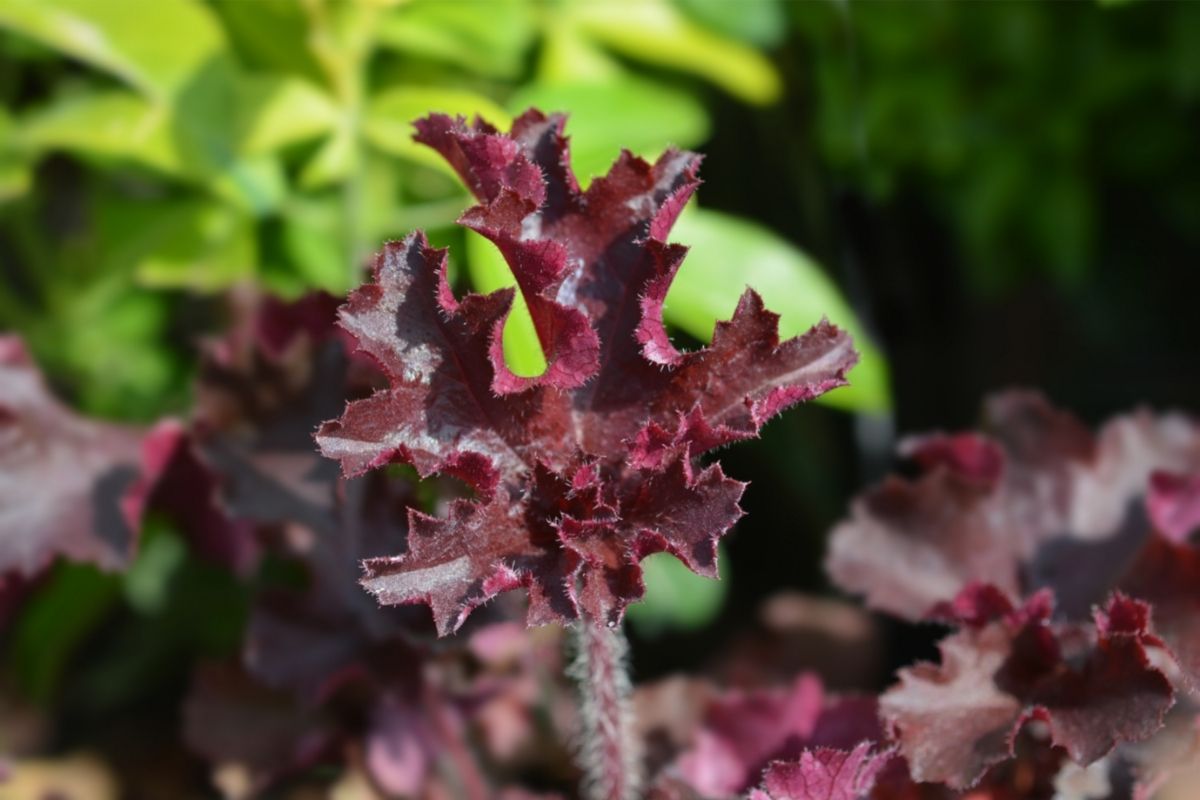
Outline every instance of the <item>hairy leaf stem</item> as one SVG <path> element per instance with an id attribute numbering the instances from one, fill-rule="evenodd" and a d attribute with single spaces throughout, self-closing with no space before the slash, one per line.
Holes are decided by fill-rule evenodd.
<path id="1" fill-rule="evenodd" d="M 608 627 L 587 618 L 572 626 L 576 656 L 568 672 L 577 684 L 580 697 L 581 723 L 578 745 L 578 760 L 584 772 L 583 796 L 591 800 L 637 800 L 641 787 L 641 755 L 634 729 L 634 716 L 631 700 L 632 685 L 628 670 L 628 643 L 621 626 Z"/>

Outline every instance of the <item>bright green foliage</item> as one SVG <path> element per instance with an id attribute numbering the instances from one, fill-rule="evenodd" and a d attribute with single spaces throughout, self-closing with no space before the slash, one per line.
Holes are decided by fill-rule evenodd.
<path id="1" fill-rule="evenodd" d="M 432 111 L 482 116 L 501 128 L 529 105 L 568 112 L 575 167 L 584 183 L 605 170 L 623 147 L 652 159 L 668 145 L 701 148 L 712 129 L 706 98 L 720 92 L 748 106 L 775 103 L 782 91 L 781 76 L 760 47 L 778 44 L 783 11 L 767 0 L 738 15 L 708 0 L 626 0 L 614 4 L 575 0 L 409 0 L 252 0 L 0 0 L 0 236 L 5 273 L 0 291 L 0 328 L 21 331 L 59 388 L 89 413 L 143 420 L 185 408 L 197 337 L 220 325 L 221 291 L 250 283 L 288 297 L 316 288 L 341 293 L 358 282 L 367 258 L 384 241 L 424 227 L 439 244 L 450 244 L 474 287 L 488 291 L 513 281 L 491 244 L 451 226 L 469 200 L 440 157 L 411 141 L 411 121 Z M 679 239 L 696 247 L 669 307 L 669 321 L 696 338 L 705 339 L 748 282 L 772 297 L 789 333 L 806 328 L 822 314 L 857 331 L 860 325 L 823 273 L 799 253 L 759 227 L 697 211 Z M 861 340 L 866 359 L 853 376 L 863 386 L 833 394 L 831 404 L 873 412 L 887 405 L 884 362 Z M 508 356 L 516 371 L 534 375 L 545 365 L 528 314 L 519 302 L 505 336 Z M 652 590 L 642 614 L 705 615 L 706 603 Z M 162 589 L 138 571 L 129 600 L 147 608 L 160 603 Z M 147 551 L 148 564 L 175 558 L 169 551 Z M 668 572 L 650 581 L 677 582 Z"/>
<path id="2" fill-rule="evenodd" d="M 11 635 L 11 642 L 5 653 L 6 667 L 12 671 L 27 696 L 43 702 L 51 698 L 70 663 L 71 659 L 120 598 L 120 577 L 100 572 L 93 565 L 64 563 L 56 567 L 45 585 L 25 610 Z"/>
<path id="3" fill-rule="evenodd" d="M 720 580 L 715 580 L 697 575 L 672 556 L 662 553 L 650 555 L 641 562 L 646 589 L 644 600 L 630 606 L 627 614 L 633 625 L 644 635 L 655 635 L 667 629 L 693 630 L 702 628 L 717 616 L 730 589 L 730 572 L 729 561 L 722 552 L 719 560 L 722 565 Z"/>

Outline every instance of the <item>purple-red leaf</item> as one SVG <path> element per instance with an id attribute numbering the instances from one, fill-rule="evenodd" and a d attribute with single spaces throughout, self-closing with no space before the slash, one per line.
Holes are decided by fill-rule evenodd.
<path id="1" fill-rule="evenodd" d="M 985 434 L 934 435 L 908 441 L 903 450 L 927 471 L 912 481 L 891 476 L 855 501 L 850 518 L 833 530 L 827 567 L 831 575 L 845 589 L 866 594 L 868 604 L 908 619 L 921 619 L 933 605 L 951 600 L 964 587 L 974 582 L 992 583 L 1010 596 L 1021 597 L 1047 580 L 1039 567 L 1049 545 L 1066 542 L 1078 547 L 1117 542 L 1136 500 L 1145 493 L 1150 474 L 1160 471 L 1185 474 L 1200 468 L 1200 427 L 1178 415 L 1155 416 L 1143 411 L 1109 421 L 1095 437 L 1071 416 L 1053 408 L 1037 394 L 1013 391 L 994 396 L 986 403 Z M 1073 595 L 1087 594 L 1056 585 L 1061 600 L 1076 612 L 1101 599 L 1112 581 L 1100 574 L 1079 576 L 1080 562 L 1068 565 L 1069 579 L 1079 586 L 1090 577 L 1100 594 L 1082 601 Z M 1163 517 L 1169 534 L 1178 538 L 1196 511 L 1178 503 L 1168 504 L 1161 492 L 1151 510 Z M 1121 553 L 1114 551 L 1101 560 L 1107 568 L 1120 567 Z"/>
<path id="2" fill-rule="evenodd" d="M 142 429 L 84 420 L 55 399 L 21 341 L 13 336 L 0 336 L 0 579 L 7 572 L 31 577 L 57 557 L 93 563 L 109 571 L 127 565 L 134 552 L 141 516 L 164 461 L 160 450 L 170 450 L 178 429 L 166 422 L 161 435 L 148 441 Z"/>
<path id="3" fill-rule="evenodd" d="M 873 743 L 865 740 L 849 750 L 818 748 L 803 751 L 797 761 L 772 763 L 765 772 L 762 788 L 751 792 L 748 800 L 859 800 L 868 796 L 880 771 L 890 761 L 891 753 L 872 753 Z"/>
<path id="4" fill-rule="evenodd" d="M 1200 549 L 1194 546 L 1175 543 L 1163 536 L 1152 536 L 1119 584 L 1122 591 L 1150 604 L 1152 611 L 1152 629 L 1166 644 L 1182 672 L 1182 681 L 1193 691 L 1200 687 Z"/>
<path id="5" fill-rule="evenodd" d="M 531 311 L 549 366 L 538 378 L 517 378 L 504 364 L 500 337 L 511 302 L 511 290 L 456 299 L 447 281 L 445 252 L 431 249 L 421 233 L 387 246 L 376 260 L 374 281 L 353 292 L 340 313 L 341 324 L 385 372 L 389 387 L 349 405 L 340 419 L 322 425 L 316 436 L 323 455 L 338 459 L 348 477 L 397 461 L 413 465 L 423 475 L 446 474 L 468 483 L 477 497 L 454 502 L 445 516 L 410 515 L 408 550 L 366 562 L 364 584 L 384 603 L 424 602 L 431 606 L 440 632 L 456 631 L 471 610 L 508 588 L 528 588 L 530 624 L 579 618 L 614 624 L 643 591 L 639 561 L 653 552 L 671 552 L 700 574 L 716 576 L 716 542 L 742 514 L 737 504 L 745 485 L 726 478 L 717 466 L 700 469 L 694 459 L 706 450 L 753 435 L 779 411 L 845 383 L 845 373 L 857 360 L 848 336 L 825 321 L 800 338 L 779 342 L 776 317 L 748 290 L 731 321 L 718 326 L 712 346 L 689 354 L 675 351 L 662 328 L 661 302 L 687 250 L 665 243 L 671 226 L 696 184 L 697 156 L 669 150 L 653 165 L 626 153 L 583 193 L 570 171 L 561 119 L 529 111 L 503 136 L 487 125 L 434 115 L 417 123 L 418 138 L 444 155 L 480 201 L 460 221 L 491 239 L 506 257 Z"/>
<path id="6" fill-rule="evenodd" d="M 758 783 L 767 764 L 780 759 L 796 759 L 805 748 L 851 748 L 865 740 L 877 741 L 880 737 L 876 707 L 872 698 L 826 698 L 818 679 L 808 674 L 799 676 L 789 688 L 746 691 L 731 690 L 710 700 L 690 747 L 680 755 L 673 770 L 703 797 L 729 797 L 746 791 Z"/>
<path id="7" fill-rule="evenodd" d="M 915 780 L 944 782 L 958 789 L 974 784 L 990 766 L 1012 756 L 1015 737 L 1026 722 L 1037 718 L 1048 726 L 1051 743 L 1063 747 L 1075 762 L 1087 764 L 1101 757 L 1120 742 L 1145 740 L 1160 728 L 1174 696 L 1170 683 L 1150 662 L 1145 648 L 1158 642 L 1148 629 L 1148 611 L 1145 605 L 1118 595 L 1096 617 L 1095 627 L 1051 625 L 1048 621 L 1049 608 L 1041 596 L 1023 609 L 1002 609 L 990 622 L 975 618 L 974 624 L 942 640 L 940 664 L 925 663 L 900 671 L 900 683 L 881 697 L 881 716 L 899 745 Z M 979 604 L 971 600 L 957 605 L 977 609 Z"/>

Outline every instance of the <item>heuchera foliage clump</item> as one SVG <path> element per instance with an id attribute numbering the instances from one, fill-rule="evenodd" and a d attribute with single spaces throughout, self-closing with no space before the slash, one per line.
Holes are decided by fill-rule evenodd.
<path id="1" fill-rule="evenodd" d="M 846 334 L 824 320 L 800 337 L 780 342 L 775 318 L 749 288 L 707 347 L 681 353 L 663 330 L 661 307 L 687 250 L 666 238 L 697 184 L 698 156 L 670 150 L 652 164 L 626 153 L 584 191 L 571 173 L 562 117 L 528 111 L 507 133 L 435 114 L 417 123 L 418 139 L 443 155 L 478 199 L 460 222 L 493 242 L 510 264 L 518 289 L 457 297 L 449 285 L 447 256 L 418 233 L 383 247 L 370 280 L 343 300 L 318 294 L 291 303 L 236 294 L 231 331 L 204 344 L 192 415 L 143 428 L 85 420 L 56 399 L 18 338 L 0 335 L 0 626 L 60 558 L 120 572 L 136 559 L 145 517 L 166 515 L 198 558 L 223 567 L 246 589 L 246 619 L 237 653 L 197 665 L 183 712 L 183 738 L 229 796 L 249 796 L 336 764 L 341 789 L 387 797 L 560 798 L 582 783 L 593 797 L 704 800 L 1147 798 L 1200 754 L 1195 695 L 1200 677 L 1200 428 L 1189 416 L 1135 411 L 1092 431 L 1033 391 L 1006 391 L 987 400 L 982 430 L 911 437 L 899 449 L 915 468 L 866 490 L 832 532 L 825 566 L 835 585 L 904 622 L 939 626 L 938 658 L 905 667 L 882 695 L 832 694 L 809 672 L 778 685 L 782 652 L 765 645 L 729 658 L 738 681 L 675 678 L 636 687 L 631 725 L 615 627 L 643 590 L 640 560 L 665 550 L 702 575 L 716 576 L 716 544 L 740 516 L 743 487 L 703 457 L 717 447 L 751 437 L 777 412 L 843 384 L 857 357 Z M 548 364 L 540 376 L 517 376 L 505 364 L 501 336 L 518 291 L 530 313 Z M 594 646 L 569 672 L 585 686 L 583 703 L 567 691 L 559 628 L 518 624 L 568 623 Z M 581 730 L 606 737 L 577 747 L 606 774 L 580 777 L 567 752 Z"/>
<path id="2" fill-rule="evenodd" d="M 1195 719 L 1190 700 L 1200 674 L 1197 644 L 1200 640 L 1200 553 L 1189 538 L 1197 526 L 1200 425 L 1183 414 L 1156 415 L 1145 410 L 1111 420 L 1096 434 L 1034 392 L 1010 390 L 987 401 L 984 431 L 922 436 L 903 442 L 900 450 L 922 469 L 914 479 L 890 477 L 855 501 L 850 518 L 833 530 L 827 566 L 833 578 L 849 591 L 864 593 L 870 605 L 907 619 L 942 621 L 957 630 L 940 643 L 941 660 L 901 670 L 899 683 L 880 698 L 881 719 L 916 779 L 962 788 L 975 785 L 991 766 L 1012 758 L 1018 736 L 1031 722 L 1044 736 L 1044 746 L 1062 750 L 1078 765 L 1094 763 L 1124 743 L 1144 742 L 1163 728 L 1164 719 L 1182 692 L 1179 714 Z M 1120 747 L 1113 758 L 1140 774 L 1140 791 L 1148 792 L 1155 774 L 1143 765 L 1145 751 Z"/>
<path id="3" fill-rule="evenodd" d="M 473 126 L 438 114 L 417 122 L 417 139 L 442 153 L 479 201 L 459 221 L 494 242 L 510 265 L 546 353 L 547 369 L 538 377 L 518 377 L 505 365 L 501 334 L 513 300 L 512 290 L 455 298 L 447 279 L 446 253 L 430 247 L 421 232 L 387 246 L 375 261 L 373 281 L 352 293 L 339 315 L 341 325 L 384 370 L 389 386 L 348 406 L 341 417 L 320 427 L 316 438 L 324 455 L 340 460 L 348 477 L 394 461 L 413 465 L 422 475 L 443 474 L 461 478 L 477 496 L 453 502 L 444 518 L 411 512 L 407 553 L 365 561 L 364 585 L 383 603 L 428 602 L 441 633 L 456 631 L 471 610 L 502 591 L 526 587 L 530 625 L 587 618 L 597 624 L 617 625 L 627 605 L 643 596 L 640 560 L 651 553 L 668 551 L 699 574 L 716 577 L 716 542 L 742 514 L 738 504 L 745 485 L 726 477 L 718 465 L 699 467 L 697 457 L 718 446 L 754 436 L 765 421 L 787 407 L 841 385 L 857 358 L 848 335 L 824 321 L 799 338 L 779 341 L 776 318 L 748 288 L 730 321 L 717 325 L 711 346 L 685 354 L 673 347 L 662 324 L 661 307 L 687 248 L 666 242 L 671 226 L 697 185 L 698 156 L 669 149 L 653 165 L 627 153 L 583 192 L 571 171 L 562 118 L 531 111 L 518 118 L 507 136 L 478 120 Z"/>

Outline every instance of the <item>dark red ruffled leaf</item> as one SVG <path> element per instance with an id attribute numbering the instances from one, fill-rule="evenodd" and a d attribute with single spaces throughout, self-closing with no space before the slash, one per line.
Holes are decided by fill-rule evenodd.
<path id="1" fill-rule="evenodd" d="M 732 690 L 713 696 L 707 704 L 699 728 L 693 735 L 691 745 L 681 754 L 668 772 L 679 777 L 702 797 L 727 797 L 740 794 L 759 783 L 764 770 L 772 761 L 798 758 L 806 748 L 852 748 L 862 741 L 879 741 L 881 737 L 875 702 L 870 698 L 830 698 L 825 695 L 819 681 L 812 675 L 802 675 L 789 688 L 746 691 Z"/>
<path id="2" fill-rule="evenodd" d="M 991 584 L 971 583 L 958 593 L 952 601 L 936 604 L 926 616 L 930 619 L 945 622 L 951 625 L 981 628 L 997 620 L 1001 620 L 1018 627 L 1029 621 L 1049 618 L 1053 610 L 1054 601 L 1052 592 L 1044 590 L 1034 594 L 1021 607 L 1016 607 L 1009 596 Z"/>
<path id="3" fill-rule="evenodd" d="M 847 590 L 864 593 L 870 605 L 912 620 L 920 619 L 934 604 L 950 601 L 962 588 L 974 582 L 991 583 L 1011 597 L 1020 597 L 1041 585 L 1053 586 L 1073 614 L 1100 600 L 1114 584 L 1130 545 L 1123 537 L 1131 509 L 1146 490 L 1148 477 L 1157 471 L 1187 472 L 1200 467 L 1200 427 L 1178 415 L 1155 416 L 1142 411 L 1110 421 L 1095 437 L 1071 416 L 1052 408 L 1042 397 L 1028 392 L 1006 392 L 987 401 L 984 434 L 937 435 L 911 440 L 905 449 L 926 471 L 913 481 L 891 477 L 856 500 L 850 517 L 833 531 L 827 565 L 830 575 Z M 1091 563 L 1076 557 L 1100 544 L 1112 547 Z M 1062 570 L 1048 569 L 1059 562 Z"/>
<path id="4" fill-rule="evenodd" d="M 1166 644 L 1181 670 L 1183 681 L 1193 691 L 1200 686 L 1200 550 L 1193 546 L 1175 543 L 1163 537 L 1154 536 L 1148 541 L 1127 573 L 1120 582 L 1121 591 L 1149 603 L 1152 609 L 1152 629 Z"/>
<path id="5" fill-rule="evenodd" d="M 323 425 L 316 436 L 323 454 L 340 461 L 348 478 L 391 462 L 411 463 L 423 475 L 442 473 L 456 475 L 484 495 L 496 489 L 501 474 L 531 469 L 532 454 L 549 451 L 569 434 L 566 409 L 541 388 L 520 395 L 498 396 L 492 390 L 493 375 L 504 360 L 500 348 L 500 332 L 511 301 L 511 291 L 469 296 L 459 303 L 446 281 L 445 251 L 431 249 L 421 233 L 402 242 L 388 244 L 376 261 L 375 280 L 352 293 L 340 313 L 341 324 L 355 337 L 360 348 L 377 361 L 392 382 L 390 388 L 350 404 L 340 419 Z"/>
<path id="6" fill-rule="evenodd" d="M 360 561 L 388 552 L 405 539 L 404 517 L 414 501 L 411 484 L 379 474 L 347 482 L 341 489 L 332 529 L 311 529 L 299 524 L 286 525 L 273 550 L 303 567 L 303 585 L 275 588 L 260 594 L 252 608 L 245 637 L 244 657 L 250 671 L 269 686 L 291 690 L 307 703 L 326 699 L 344 682 L 378 674 L 385 675 L 389 685 L 412 680 L 421 656 L 411 644 L 433 634 L 410 609 L 381 609 L 361 592 L 358 582 Z M 411 661 L 413 666 L 397 670 L 394 661 Z"/>
<path id="7" fill-rule="evenodd" d="M 845 372 L 858 358 L 849 351 L 845 334 L 824 320 L 804 334 L 781 343 L 777 333 L 778 316 L 766 310 L 758 294 L 749 289 L 740 300 L 730 321 L 717 323 L 711 346 L 693 353 L 677 354 L 670 363 L 675 367 L 675 388 L 662 406 L 654 408 L 651 420 L 639 433 L 632 456 L 635 463 L 656 465 L 665 440 L 675 447 L 686 445 L 697 453 L 757 435 L 763 424 L 782 410 L 845 384 Z M 679 405 L 678 395 L 693 399 L 688 409 Z"/>
<path id="8" fill-rule="evenodd" d="M 912 482 L 892 476 L 854 501 L 850 517 L 832 531 L 826 565 L 831 577 L 846 590 L 865 593 L 868 605 L 911 620 L 921 619 L 936 604 L 950 600 L 966 584 L 986 580 L 1008 594 L 1019 594 L 1019 550 L 1006 514 L 998 510 L 990 490 L 945 468 L 938 468 Z"/>
<path id="9" fill-rule="evenodd" d="M 848 589 L 867 592 L 872 604 L 916 620 L 928 615 L 964 628 L 942 642 L 942 663 L 912 667 L 881 701 L 882 711 L 916 778 L 966 786 L 987 772 L 980 789 L 995 785 L 1001 796 L 1022 796 L 1011 784 L 1019 770 L 1010 759 L 1015 734 L 1029 721 L 1048 738 L 1040 752 L 1059 751 L 1076 763 L 1091 763 L 1122 742 L 1141 742 L 1156 733 L 1173 698 L 1168 675 L 1191 689 L 1200 675 L 1200 557 L 1188 540 L 1197 522 L 1193 476 L 1200 474 L 1200 425 L 1181 415 L 1140 411 L 1111 420 L 1094 437 L 1075 421 L 1029 393 L 1007 393 L 988 402 L 985 434 L 936 435 L 912 441 L 905 449 L 926 472 L 911 482 L 893 478 L 858 501 L 853 518 L 836 531 L 829 563 L 831 573 Z M 1120 590 L 1090 622 L 1084 612 L 1115 588 Z M 1046 787 L 1055 769 L 1050 760 L 1035 770 Z M 1053 623 L 1048 599 L 1053 591 L 1062 604 Z M 1158 670 L 1164 653 L 1173 656 L 1178 669 Z M 1131 748 L 1122 748 L 1115 759 L 1127 764 Z"/>
<path id="10" fill-rule="evenodd" d="M 867 797 L 874 785 L 878 774 L 891 758 L 891 753 L 873 753 L 873 743 L 862 742 L 850 750 L 819 748 L 803 751 L 797 761 L 772 763 L 765 772 L 762 787 L 751 792 L 748 800 L 859 800 Z"/>
<path id="11" fill-rule="evenodd" d="M 0 577 L 8 572 L 31 577 L 57 557 L 92 563 L 106 571 L 126 567 L 135 550 L 142 513 L 163 466 L 158 450 L 171 444 L 156 437 L 148 440 L 145 430 L 87 420 L 73 413 L 52 394 L 21 341 L 13 336 L 0 336 Z M 178 434 L 169 422 L 161 435 L 168 440 Z"/>
<path id="12" fill-rule="evenodd" d="M 348 406 L 340 419 L 322 425 L 316 436 L 323 454 L 339 460 L 348 477 L 395 461 L 413 465 L 422 475 L 449 474 L 469 484 L 477 498 L 456 501 L 443 518 L 412 514 L 407 551 L 367 562 L 364 583 L 383 603 L 427 602 L 442 634 L 456 630 L 470 611 L 502 591 L 528 588 L 530 624 L 587 617 L 613 625 L 643 592 L 639 560 L 654 552 L 671 552 L 699 573 L 715 576 L 716 543 L 742 513 L 736 504 L 745 486 L 693 461 L 705 450 L 754 435 L 767 419 L 789 406 L 840 385 L 856 358 L 847 335 L 825 322 L 799 338 L 779 342 L 776 317 L 749 291 L 730 322 L 719 325 L 712 346 L 692 353 L 675 352 L 661 326 L 661 302 L 686 250 L 665 243 L 670 227 L 696 185 L 697 156 L 670 150 L 653 165 L 626 153 L 583 193 L 569 170 L 561 119 L 531 111 L 520 117 L 509 135 L 436 114 L 417 123 L 419 139 L 444 155 L 480 201 L 460 221 L 493 240 L 506 256 L 530 310 L 549 364 L 543 376 L 525 380 L 508 372 L 499 338 L 512 300 L 509 291 L 455 298 L 446 280 L 445 253 L 430 248 L 421 233 L 387 246 L 376 260 L 374 282 L 355 291 L 340 312 L 341 324 L 386 373 L 389 387 Z"/>
<path id="13" fill-rule="evenodd" d="M 298 525 L 321 537 L 336 537 L 340 524 L 338 505 L 340 470 L 313 451 L 311 437 L 313 427 L 342 408 L 348 399 L 368 395 L 379 379 L 374 366 L 349 357 L 345 334 L 334 325 L 337 301 L 326 294 L 313 294 L 291 303 L 249 294 L 236 295 L 232 329 L 223 338 L 206 343 L 196 388 L 196 407 L 190 425 L 153 504 L 170 514 L 188 531 L 198 551 L 217 558 L 244 572 L 255 564 L 262 548 L 263 526 Z"/>
<path id="14" fill-rule="evenodd" d="M 439 518 L 415 512 L 410 515 L 408 549 L 404 555 L 365 561 L 362 584 L 383 604 L 423 602 L 430 606 L 439 630 L 444 634 L 458 630 L 470 611 L 504 591 L 523 586 L 530 588 L 530 622 L 547 621 L 575 613 L 567 594 L 566 577 L 574 571 L 575 559 L 548 540 L 544 545 L 528 533 L 521 518 L 510 518 L 506 504 L 496 501 L 483 506 L 460 499 L 452 504 L 447 517 Z"/>
<path id="15" fill-rule="evenodd" d="M 944 466 L 961 478 L 990 487 L 998 483 L 1003 474 L 1005 460 L 1004 453 L 997 443 L 984 436 L 972 433 L 961 433 L 952 435 L 938 434 L 914 437 L 904 440 L 899 447 L 901 455 L 912 459 L 928 472 L 939 466 Z"/>
<path id="16" fill-rule="evenodd" d="M 1145 648 L 1158 642 L 1148 629 L 1148 611 L 1145 605 L 1118 595 L 1096 617 L 1095 628 L 1050 625 L 1047 607 L 1042 599 L 1023 610 L 1005 613 L 989 623 L 964 629 L 941 641 L 941 663 L 922 663 L 900 672 L 900 683 L 881 697 L 881 714 L 917 781 L 940 781 L 958 789 L 974 784 L 991 765 L 1011 757 L 1016 736 L 1026 721 L 1037 719 L 1048 725 L 1051 744 L 1064 748 L 1073 760 L 1084 765 L 1104 756 L 1118 743 L 1144 740 L 1158 730 L 1175 697 L 1168 679 L 1151 663 Z"/>
<path id="17" fill-rule="evenodd" d="M 249 521 L 232 519 L 220 493 L 222 482 L 211 464 L 199 451 L 194 438 L 178 423 L 169 422 L 158 425 L 146 438 L 143 447 L 143 459 L 159 477 L 156 483 L 140 480 L 135 491 L 146 493 L 144 503 L 149 508 L 168 514 L 184 532 L 194 551 L 204 558 L 225 565 L 242 574 L 248 574 L 257 564 L 261 551 Z"/>
<path id="18" fill-rule="evenodd" d="M 418 504 L 413 481 L 379 472 L 356 479 L 343 479 L 337 466 L 313 451 L 310 431 L 351 399 L 367 395 L 379 382 L 375 366 L 351 357 L 335 323 L 336 300 L 318 293 L 291 303 L 250 295 L 238 295 L 231 332 L 206 346 L 197 388 L 197 403 L 182 471 L 176 462 L 167 482 L 180 490 L 164 506 L 192 528 L 205 519 L 212 521 L 208 542 L 229 542 L 287 563 L 288 581 L 272 580 L 253 598 L 243 650 L 245 664 L 255 678 L 272 688 L 290 691 L 304 704 L 321 703 L 347 683 L 392 670 L 398 651 L 417 664 L 420 660 L 404 642 L 432 634 L 416 610 L 380 608 L 359 588 L 360 560 L 390 553 L 405 545 L 407 511 Z M 391 674 L 390 692 L 398 680 L 411 679 L 411 669 Z"/>

